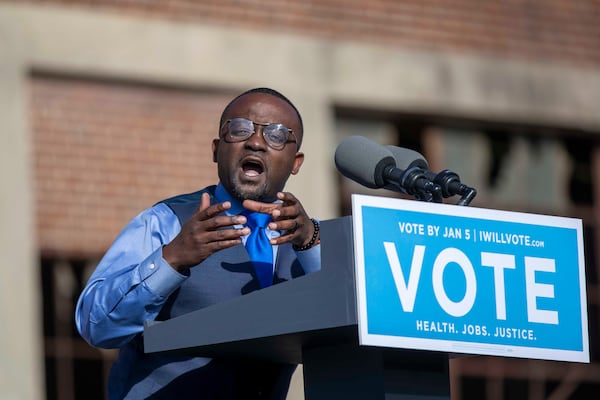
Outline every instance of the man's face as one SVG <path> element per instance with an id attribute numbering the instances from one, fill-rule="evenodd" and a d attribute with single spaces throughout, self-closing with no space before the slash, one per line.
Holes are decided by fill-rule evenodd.
<path id="1" fill-rule="evenodd" d="M 297 151 L 297 144 L 289 141 L 282 150 L 276 150 L 268 146 L 262 135 L 262 126 L 254 125 L 255 133 L 245 141 L 233 143 L 226 142 L 223 137 L 224 131 L 220 131 L 220 138 L 213 141 L 213 157 L 218 166 L 219 179 L 226 189 L 235 197 L 241 200 L 248 199 L 267 202 L 275 201 L 277 192 L 282 191 L 289 176 L 298 172 L 304 158 L 303 153 Z M 259 123 L 280 123 L 293 130 L 296 139 L 300 140 L 301 136 L 298 118 L 293 108 L 283 100 L 270 94 L 258 93 L 250 93 L 236 100 L 229 108 L 224 116 L 225 121 L 232 118 L 244 118 Z"/>

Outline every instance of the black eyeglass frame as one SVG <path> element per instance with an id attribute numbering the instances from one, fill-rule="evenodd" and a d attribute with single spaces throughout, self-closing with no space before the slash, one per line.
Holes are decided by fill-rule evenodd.
<path id="1" fill-rule="evenodd" d="M 226 142 L 233 143 L 243 142 L 249 139 L 252 135 L 256 133 L 255 125 L 263 127 L 262 134 L 263 138 L 269 147 L 279 151 L 284 149 L 286 144 L 291 142 L 298 144 L 298 140 L 293 130 L 280 123 L 259 123 L 246 118 L 239 117 L 226 120 L 221 127 L 221 133 L 227 124 L 231 124 L 232 121 L 246 121 L 252 124 L 252 129 L 246 137 L 233 137 L 229 134 L 230 130 L 225 131 L 222 135 Z M 278 130 L 282 129 L 287 132 L 286 140 L 281 145 L 275 144 L 270 141 L 265 133 L 270 126 L 274 126 Z M 290 141 L 290 136 L 293 136 L 293 141 Z"/>

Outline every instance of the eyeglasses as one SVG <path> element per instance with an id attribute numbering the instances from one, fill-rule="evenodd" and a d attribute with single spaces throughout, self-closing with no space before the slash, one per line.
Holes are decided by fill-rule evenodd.
<path id="1" fill-rule="evenodd" d="M 259 123 L 243 118 L 233 118 L 225 121 L 221 129 L 223 131 L 227 124 L 227 129 L 224 136 L 225 141 L 231 143 L 247 141 L 255 132 L 254 125 L 262 126 L 263 128 L 262 134 L 268 146 L 276 150 L 282 150 L 287 142 L 289 141 L 290 135 L 294 137 L 292 142 L 297 143 L 296 137 L 293 131 L 282 124 L 278 123 L 273 123 L 267 124 Z"/>

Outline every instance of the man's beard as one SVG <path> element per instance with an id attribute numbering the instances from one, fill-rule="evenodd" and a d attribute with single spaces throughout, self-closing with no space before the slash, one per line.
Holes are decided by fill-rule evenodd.
<path id="1" fill-rule="evenodd" d="M 248 187 L 248 185 L 241 185 L 238 180 L 234 180 L 233 185 L 233 192 L 231 195 L 243 201 L 247 199 L 257 201 L 273 201 L 267 198 L 269 193 L 269 187 L 268 183 L 264 183 L 259 186 L 254 186 Z"/>

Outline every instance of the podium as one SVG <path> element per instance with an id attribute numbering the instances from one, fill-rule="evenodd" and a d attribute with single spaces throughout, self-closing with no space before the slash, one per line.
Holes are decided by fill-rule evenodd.
<path id="1" fill-rule="evenodd" d="M 359 345 L 351 217 L 344 217 L 321 222 L 321 247 L 322 267 L 320 271 L 162 322 L 148 321 L 144 330 L 144 347 L 146 353 L 165 352 L 217 358 L 250 359 L 303 365 L 306 400 L 357 399 L 450 399 L 448 355 L 443 353 L 385 348 Z"/>

